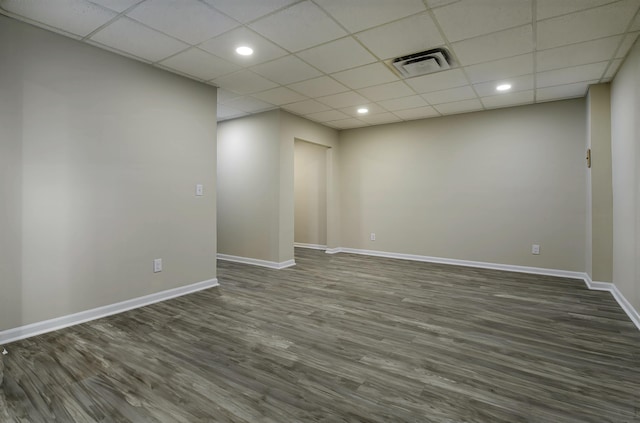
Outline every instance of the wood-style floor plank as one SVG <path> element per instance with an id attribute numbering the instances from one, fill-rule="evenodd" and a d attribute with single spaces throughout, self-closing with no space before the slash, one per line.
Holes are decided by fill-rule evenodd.
<path id="1" fill-rule="evenodd" d="M 517 422 L 600 423 L 640 422 L 640 334 L 608 292 L 589 291 L 580 280 L 343 254 L 328 255 L 321 251 L 296 249 L 297 266 L 279 271 L 219 261 L 219 287 L 10 344 L 5 359 L 5 383 L 0 392 L 0 422 L 222 422 L 227 423 L 342 422 L 513 423 Z"/>

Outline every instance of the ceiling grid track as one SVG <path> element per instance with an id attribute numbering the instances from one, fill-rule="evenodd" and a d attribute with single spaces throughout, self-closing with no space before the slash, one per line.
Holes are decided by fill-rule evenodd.
<path id="1" fill-rule="evenodd" d="M 372 4 L 371 0 L 244 0 L 244 4 L 226 0 L 75 0 L 53 4 L 47 0 L 0 0 L 0 13 L 126 57 L 219 88 L 219 121 L 280 108 L 327 126 L 342 129 L 579 97 L 584 96 L 589 83 L 609 82 L 640 32 L 640 0 L 592 0 L 587 3 L 538 0 L 513 0 L 498 2 L 495 7 L 480 4 L 480 0 L 393 0 L 393 7 L 384 2 Z M 425 75 L 397 74 L 390 63 L 395 59 L 442 47 L 447 49 L 454 61 L 452 68 Z M 244 39 L 257 44 L 254 58 L 240 59 L 233 52 Z M 421 57 L 412 57 L 406 66 L 427 68 Z M 512 84 L 511 91 L 497 92 L 497 84 Z M 370 113 L 361 115 L 355 109 L 367 107 Z"/>

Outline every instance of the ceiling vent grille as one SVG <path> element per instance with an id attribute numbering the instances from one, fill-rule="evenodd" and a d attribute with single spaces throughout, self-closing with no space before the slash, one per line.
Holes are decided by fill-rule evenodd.
<path id="1" fill-rule="evenodd" d="M 401 76 L 405 78 L 409 78 L 437 72 L 447 70 L 452 68 L 452 61 L 449 52 L 443 48 L 435 48 L 427 51 L 416 53 L 391 60 L 390 64 L 395 71 Z"/>

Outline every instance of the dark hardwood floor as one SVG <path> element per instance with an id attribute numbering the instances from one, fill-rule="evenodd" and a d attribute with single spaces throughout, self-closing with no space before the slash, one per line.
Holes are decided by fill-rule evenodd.
<path id="1" fill-rule="evenodd" d="M 580 280 L 341 254 L 332 256 L 320 251 L 296 249 L 297 266 L 279 271 L 219 261 L 219 287 L 7 345 L 4 392 L 6 407 L 0 407 L 0 421 L 9 422 L 327 422 L 419 422 L 458 423 L 483 422 L 616 423 L 640 421 L 640 334 L 608 292 L 588 291 Z"/>

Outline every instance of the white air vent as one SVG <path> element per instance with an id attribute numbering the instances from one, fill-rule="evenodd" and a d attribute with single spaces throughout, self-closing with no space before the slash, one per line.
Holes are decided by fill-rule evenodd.
<path id="1" fill-rule="evenodd" d="M 450 69 L 452 64 L 448 51 L 444 47 L 430 50 L 409 55 L 393 59 L 390 63 L 393 67 L 402 77 L 407 78 L 418 76 Z"/>

